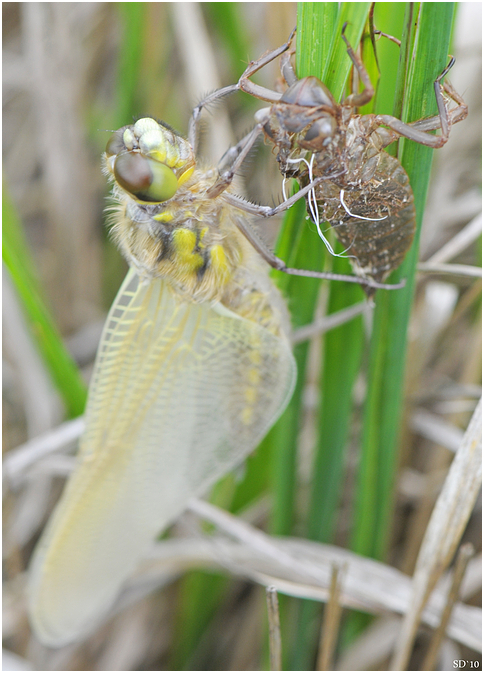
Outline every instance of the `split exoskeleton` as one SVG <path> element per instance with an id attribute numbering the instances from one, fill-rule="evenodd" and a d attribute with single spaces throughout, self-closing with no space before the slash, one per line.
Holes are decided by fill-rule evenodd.
<path id="1" fill-rule="evenodd" d="M 356 114 L 354 110 L 370 102 L 375 92 L 363 64 L 346 39 L 343 28 L 342 36 L 347 46 L 347 52 L 364 86 L 360 93 L 352 93 L 339 105 L 325 84 L 315 77 L 297 79 L 290 61 L 291 36 L 287 43 L 250 64 L 236 85 L 219 92 L 223 94 L 239 89 L 259 99 L 272 103 L 271 107 L 260 110 L 256 115 L 257 127 L 231 153 L 239 155 L 236 164 L 244 157 L 260 131 L 275 146 L 280 169 L 284 177 L 295 177 L 304 188 L 319 181 L 305 193 L 309 213 L 327 247 L 333 252 L 320 227 L 321 222 L 330 222 L 357 275 L 381 283 L 400 265 L 413 240 L 415 229 L 415 210 L 412 191 L 408 177 L 399 161 L 383 150 L 401 136 L 432 148 L 442 147 L 448 140 L 451 126 L 467 117 L 467 104 L 448 82 L 440 83 L 454 63 L 453 57 L 434 83 L 438 115 L 407 124 L 390 115 Z M 281 72 L 288 87 L 283 94 L 269 90 L 250 81 L 251 75 L 281 55 Z M 371 296 L 375 289 L 370 282 L 364 289 Z M 433 135 L 428 132 L 441 129 L 441 135 Z M 457 104 L 450 110 L 450 102 Z"/>

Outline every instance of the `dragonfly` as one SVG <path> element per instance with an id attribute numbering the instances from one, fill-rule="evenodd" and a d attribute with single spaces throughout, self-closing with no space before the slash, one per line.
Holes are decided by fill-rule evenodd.
<path id="1" fill-rule="evenodd" d="M 356 110 L 371 101 L 375 92 L 363 63 L 345 36 L 346 23 L 340 34 L 345 43 L 348 55 L 364 87 L 361 92 L 348 95 L 339 105 L 325 84 L 316 77 L 297 78 L 290 60 L 293 33 L 286 44 L 250 64 L 239 80 L 239 88 L 257 98 L 272 103 L 271 107 L 259 110 L 256 116 L 266 137 L 277 149 L 277 161 L 284 177 L 295 177 L 303 187 L 318 177 L 325 177 L 306 196 L 309 214 L 315 223 L 321 238 L 331 253 L 336 255 L 321 228 L 321 223 L 329 222 L 337 238 L 342 243 L 356 275 L 382 282 L 401 264 L 413 241 L 416 217 L 413 194 L 407 174 L 398 160 L 383 150 L 399 138 L 404 137 L 427 147 L 441 148 L 449 139 L 451 126 L 467 117 L 468 109 L 465 102 L 448 81 L 442 81 L 456 61 L 453 57 L 433 84 L 439 115 L 406 124 L 392 115 L 358 114 Z M 280 55 L 281 72 L 287 88 L 282 94 L 254 84 L 249 77 Z M 370 298 L 376 291 L 370 284 L 364 288 Z M 428 132 L 441 129 L 440 136 Z"/>
<path id="2" fill-rule="evenodd" d="M 225 154 L 218 167 L 208 167 L 195 156 L 202 108 L 227 94 L 229 87 L 208 96 L 193 110 L 187 139 L 163 122 L 143 117 L 111 134 L 103 159 L 104 171 L 112 186 L 110 232 L 131 267 L 107 316 L 90 385 L 86 414 L 86 428 L 80 442 L 76 466 L 36 548 L 30 570 L 29 613 L 34 632 L 42 643 L 56 647 L 85 638 L 106 616 L 124 584 L 159 535 L 182 513 L 190 499 L 201 494 L 252 452 L 288 404 L 295 384 L 296 368 L 289 339 L 290 323 L 284 300 L 267 273 L 271 266 L 291 274 L 353 282 L 374 287 L 397 288 L 366 279 L 289 268 L 264 245 L 251 227 L 251 216 L 271 217 L 281 213 L 316 186 L 322 178 L 317 178 L 295 195 L 274 208 L 256 205 L 233 193 L 232 180 L 260 132 L 260 124 L 240 143 Z"/>

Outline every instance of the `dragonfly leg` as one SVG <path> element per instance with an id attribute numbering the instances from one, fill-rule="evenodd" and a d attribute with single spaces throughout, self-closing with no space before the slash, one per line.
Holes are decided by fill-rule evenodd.
<path id="1" fill-rule="evenodd" d="M 203 108 L 220 99 L 237 91 L 239 88 L 238 84 L 234 84 L 217 90 L 213 92 L 200 101 L 197 106 L 193 109 L 191 117 L 188 126 L 188 141 L 195 152 L 197 152 L 199 137 L 199 127 L 200 119 Z"/>
<path id="2" fill-rule="evenodd" d="M 468 108 L 462 97 L 455 91 L 450 83 L 441 84 L 441 80 L 449 71 L 456 60 L 452 57 L 448 65 L 434 82 L 434 89 L 439 113 L 435 116 L 407 124 L 390 115 L 377 115 L 375 120 L 378 124 L 387 126 L 400 136 L 410 139 L 420 144 L 435 148 L 441 147 L 447 142 L 452 124 L 462 120 L 467 116 Z M 444 90 L 457 105 L 453 110 L 449 111 L 441 90 Z M 427 131 L 441 129 L 442 133 L 438 136 L 429 135 Z"/>
<path id="3" fill-rule="evenodd" d="M 231 193 L 225 193 L 223 198 L 232 205 L 244 211 L 256 216 L 267 218 L 280 214 L 288 209 L 301 198 L 306 196 L 317 185 L 326 178 L 320 177 L 311 182 L 298 192 L 275 207 L 271 207 L 252 203 L 241 197 Z"/>
<path id="4" fill-rule="evenodd" d="M 384 37 L 394 43 L 398 46 L 400 47 L 401 45 L 401 40 L 398 39 L 393 36 L 382 31 L 377 29 L 374 29 L 374 34 L 379 36 Z"/>
<path id="5" fill-rule="evenodd" d="M 348 54 L 352 62 L 355 67 L 362 82 L 363 82 L 364 88 L 362 92 L 355 94 L 350 94 L 345 100 L 343 104 L 344 106 L 360 107 L 369 102 L 374 97 L 374 89 L 372 85 L 367 71 L 363 63 L 359 57 L 354 51 L 345 35 L 346 23 L 344 23 L 342 31 L 342 37 L 346 45 Z"/>
<path id="6" fill-rule="evenodd" d="M 236 224 L 241 232 L 266 262 L 275 269 L 289 274 L 323 279 L 350 282 L 373 288 L 398 289 L 404 287 L 405 281 L 395 285 L 387 285 L 362 277 L 304 270 L 290 268 L 268 248 L 246 219 L 237 218 Z M 289 208 L 297 201 L 308 193 L 325 178 L 317 178 L 291 197 L 273 208 L 252 203 L 237 195 L 225 192 L 223 198 L 229 203 L 239 209 L 254 215 L 266 218 L 282 213 Z"/>
<path id="7" fill-rule="evenodd" d="M 223 156 L 219 165 L 223 162 L 227 163 L 227 158 L 231 159 L 231 163 L 227 169 L 220 173 L 219 177 L 211 188 L 207 192 L 207 198 L 214 198 L 218 196 L 228 188 L 232 182 L 235 175 L 238 170 L 263 130 L 263 126 L 260 122 L 237 145 L 229 149 Z"/>
<path id="8" fill-rule="evenodd" d="M 289 198 L 280 203 L 278 206 L 272 207 L 255 204 L 237 195 L 226 192 L 222 197 L 230 204 L 250 214 L 264 218 L 269 218 L 282 213 L 286 211 L 300 199 L 304 197 L 316 187 L 320 183 L 325 180 L 330 180 L 340 176 L 344 171 L 330 174 L 324 176 L 320 176 L 310 182 Z"/>
<path id="9" fill-rule="evenodd" d="M 350 282 L 376 289 L 399 289 L 405 286 L 405 280 L 395 285 L 387 285 L 363 277 L 305 270 L 287 267 L 284 261 L 277 257 L 265 244 L 250 224 L 244 218 L 237 218 L 236 223 L 241 232 L 254 248 L 271 267 L 287 274 L 328 280 Z M 299 198 L 303 196 L 320 181 L 316 180 L 298 193 L 275 208 L 271 208 L 250 203 L 241 198 L 229 193 L 224 194 L 224 199 L 238 208 L 247 212 L 265 217 L 281 212 L 289 207 Z"/>
<path id="10" fill-rule="evenodd" d="M 289 49 L 296 30 L 295 28 L 289 37 L 288 41 L 278 48 L 268 52 L 259 59 L 255 61 L 251 62 L 240 78 L 238 83 L 239 89 L 255 97 L 268 102 L 275 103 L 279 101 L 282 95 L 281 94 L 251 82 L 249 78 L 266 65 L 274 60 Z M 281 62 L 281 70 L 285 63 L 286 63 L 283 75 L 289 85 L 289 81 L 286 77 L 286 73 L 289 79 L 297 80 L 291 66 L 288 67 L 286 61 Z"/>
<path id="11" fill-rule="evenodd" d="M 463 98 L 454 89 L 450 82 L 446 81 L 443 85 L 443 89 L 450 99 L 451 101 L 455 102 L 457 106 L 448 112 L 451 125 L 452 125 L 466 118 L 468 113 L 468 107 Z M 435 116 L 409 123 L 409 126 L 418 130 L 425 131 L 436 130 L 441 129 L 441 120 L 439 115 L 435 115 Z"/>
<path id="12" fill-rule="evenodd" d="M 289 87 L 295 84 L 298 80 L 295 72 L 291 62 L 291 56 L 293 52 L 292 50 L 284 53 L 281 57 L 280 68 L 281 66 L 281 72 L 284 79 Z"/>
<path id="13" fill-rule="evenodd" d="M 253 132 L 253 128 L 251 131 L 244 136 L 237 144 L 229 148 L 223 155 L 219 161 L 217 165 L 217 169 L 220 174 L 231 167 L 245 146 Z"/>
<path id="14" fill-rule="evenodd" d="M 210 94 L 203 99 L 198 104 L 193 110 L 189 123 L 188 136 L 188 140 L 193 149 L 196 150 L 198 144 L 199 130 L 199 122 L 203 108 L 224 97 L 239 90 L 244 91 L 258 98 L 271 102 L 276 102 L 280 99 L 281 94 L 252 83 L 247 79 L 267 64 L 289 49 L 296 29 L 294 29 L 291 34 L 287 42 L 277 49 L 268 52 L 259 59 L 250 63 L 236 84 L 222 88 Z"/>

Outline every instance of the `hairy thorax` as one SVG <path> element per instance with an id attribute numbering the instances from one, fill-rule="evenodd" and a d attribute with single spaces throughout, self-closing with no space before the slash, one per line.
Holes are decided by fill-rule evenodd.
<path id="1" fill-rule="evenodd" d="M 217 170 L 194 167 L 187 180 L 180 186 L 172 198 L 162 203 L 142 203 L 115 184 L 113 194 L 111 233 L 123 255 L 139 276 L 147 281 L 162 276 L 180 300 L 191 302 L 219 302 L 240 316 L 257 322 L 276 334 L 288 331 L 287 313 L 282 298 L 269 280 L 267 266 L 238 229 L 236 220 L 247 218 L 246 214 L 225 202 L 222 195 L 210 198 L 206 195 L 218 177 Z"/>

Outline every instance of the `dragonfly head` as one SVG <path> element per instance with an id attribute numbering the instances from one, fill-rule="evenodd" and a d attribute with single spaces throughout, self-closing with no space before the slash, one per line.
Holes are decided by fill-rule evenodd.
<path id="1" fill-rule="evenodd" d="M 172 198 L 180 186 L 190 178 L 195 168 L 195 161 L 193 151 L 189 143 L 169 127 L 150 118 L 141 118 L 133 125 L 123 127 L 114 133 L 107 143 L 105 157 L 107 169 L 121 188 L 138 201 L 152 203 L 160 203 Z"/>

